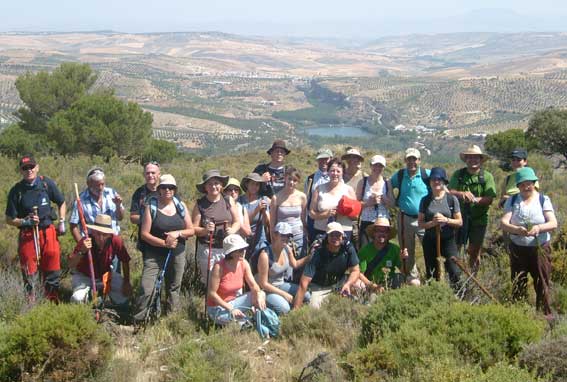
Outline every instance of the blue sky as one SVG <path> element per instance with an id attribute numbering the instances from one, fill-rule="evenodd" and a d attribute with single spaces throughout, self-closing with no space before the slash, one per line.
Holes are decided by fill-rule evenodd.
<path id="1" fill-rule="evenodd" d="M 244 1 L 216 0 L 201 1 L 171 0 L 152 1 L 144 0 L 2 0 L 0 31 L 41 31 L 112 30 L 128 32 L 144 32 L 218 30 L 232 33 L 270 35 L 307 35 L 347 37 L 351 35 L 365 35 L 455 31 L 499 29 L 503 27 L 497 20 L 485 20 L 486 12 L 478 16 L 468 14 L 478 10 L 495 9 L 504 13 L 504 29 L 531 30 L 560 30 L 567 15 L 567 1 L 549 0 L 491 0 L 402 0 L 392 1 L 370 0 L 248 0 Z"/>

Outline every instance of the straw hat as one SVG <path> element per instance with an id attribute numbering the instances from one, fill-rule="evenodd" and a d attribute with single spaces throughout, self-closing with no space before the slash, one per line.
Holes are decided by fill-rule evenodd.
<path id="1" fill-rule="evenodd" d="M 366 228 L 366 232 L 369 237 L 373 237 L 376 229 L 379 227 L 387 227 L 391 230 L 390 231 L 389 239 L 393 239 L 396 235 L 397 234 L 397 230 L 393 227 L 390 224 L 390 220 L 384 217 L 378 217 L 374 223 L 374 224 L 370 225 Z"/>
<path id="2" fill-rule="evenodd" d="M 94 224 L 88 224 L 86 225 L 89 229 L 97 231 L 102 233 L 109 234 L 114 234 L 114 231 L 112 227 L 112 219 L 109 215 L 103 214 L 99 214 L 95 217 L 95 221 Z"/>
<path id="3" fill-rule="evenodd" d="M 218 178 L 221 182 L 223 187 L 225 187 L 228 181 L 229 177 L 227 176 L 223 176 L 221 175 L 219 170 L 215 169 L 211 169 L 213 170 L 209 170 L 203 174 L 202 178 L 202 182 L 197 184 L 196 185 L 197 190 L 202 193 L 206 193 L 204 186 L 206 182 L 213 178 Z"/>
<path id="4" fill-rule="evenodd" d="M 480 155 L 481 157 L 481 162 L 484 163 L 489 157 L 488 155 L 483 153 L 479 146 L 475 145 L 471 145 L 464 151 L 460 153 L 460 158 L 464 163 L 465 161 L 465 156 L 468 155 Z"/>

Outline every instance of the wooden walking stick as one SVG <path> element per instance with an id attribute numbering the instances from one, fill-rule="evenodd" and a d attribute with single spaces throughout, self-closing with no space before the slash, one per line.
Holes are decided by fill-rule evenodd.
<path id="1" fill-rule="evenodd" d="M 90 249 L 87 250 L 87 256 L 91 281 L 92 295 L 92 301 L 94 305 L 96 305 L 97 299 L 97 292 L 93 260 L 92 253 Z M 89 238 L 88 234 L 88 230 L 85 219 L 81 200 L 79 195 L 77 183 L 74 184 L 76 197 L 77 209 L 79 215 L 80 221 L 84 234 L 85 239 Z"/>
<path id="2" fill-rule="evenodd" d="M 440 226 L 436 225 L 435 229 L 436 233 L 436 253 L 437 257 L 436 258 L 437 264 L 436 281 L 440 281 L 444 280 L 444 267 L 445 259 L 442 257 L 441 252 L 441 239 Z"/>
<path id="3" fill-rule="evenodd" d="M 457 257 L 453 256 L 450 259 L 473 281 L 481 290 L 481 291 L 495 303 L 499 303 L 497 299 L 475 278 L 463 265 Z"/>
<path id="4" fill-rule="evenodd" d="M 404 214 L 400 209 L 400 239 L 401 237 L 400 243 L 401 251 L 403 251 L 405 247 L 404 228 Z M 404 275 L 404 277 L 407 277 L 407 259 L 403 257 L 402 262 L 402 272 Z"/>
<path id="5" fill-rule="evenodd" d="M 209 238 L 208 249 L 207 270 L 206 280 L 205 291 L 205 303 L 204 307 L 205 311 L 204 312 L 206 318 L 207 310 L 207 301 L 209 284 L 210 272 L 210 266 L 212 249 L 213 245 L 214 235 L 214 229 L 211 231 L 209 231 L 209 235 L 208 240 Z"/>

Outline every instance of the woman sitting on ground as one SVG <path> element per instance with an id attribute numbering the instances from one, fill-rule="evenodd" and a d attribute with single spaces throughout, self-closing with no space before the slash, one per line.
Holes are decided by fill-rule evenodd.
<path id="1" fill-rule="evenodd" d="M 289 312 L 292 306 L 294 297 L 298 289 L 298 284 L 283 281 L 291 270 L 302 267 L 309 262 L 312 256 L 307 256 L 300 259 L 296 260 L 289 243 L 293 239 L 293 234 L 291 226 L 284 222 L 280 222 L 275 226 L 271 247 L 267 247 L 262 250 L 252 264 L 253 271 L 257 269 L 256 279 L 261 288 L 267 293 L 266 301 L 268 306 L 278 314 L 285 314 Z M 310 298 L 309 292 L 304 297 L 304 302 L 308 302 Z M 255 262 L 258 266 L 253 266 Z"/>
<path id="2" fill-rule="evenodd" d="M 244 259 L 245 249 L 249 246 L 240 235 L 233 234 L 227 236 L 223 241 L 224 258 L 215 263 L 211 272 L 207 295 L 207 313 L 217 324 L 224 325 L 234 320 L 242 325 L 247 321 L 245 311 L 255 307 L 262 310 L 266 308 L 265 294 L 254 280 L 249 263 Z M 249 292 L 241 294 L 245 281 L 248 286 Z"/>
<path id="3" fill-rule="evenodd" d="M 458 257 L 458 249 L 456 241 L 456 232 L 462 225 L 462 218 L 458 199 L 447 191 L 446 186 L 449 183 L 445 170 L 439 167 L 433 167 L 430 172 L 429 181 L 432 193 L 421 199 L 418 217 L 418 227 L 425 229 L 425 233 L 422 243 L 426 268 L 426 278 L 429 279 L 439 276 L 441 271 L 437 260 L 437 234 L 440 234 L 440 252 L 444 260 L 445 271 L 449 274 L 449 279 L 453 288 L 458 288 L 458 284 L 460 276 L 460 270 L 451 257 Z"/>

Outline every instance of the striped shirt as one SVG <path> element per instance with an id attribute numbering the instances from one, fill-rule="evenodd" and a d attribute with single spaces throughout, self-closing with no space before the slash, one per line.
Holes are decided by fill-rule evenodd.
<path id="1" fill-rule="evenodd" d="M 86 223 L 87 224 L 94 224 L 95 218 L 98 214 L 104 214 L 109 215 L 112 219 L 112 227 L 117 236 L 120 232 L 120 227 L 117 222 L 117 208 L 113 200 L 112 200 L 117 193 L 113 188 L 105 187 L 103 191 L 102 203 L 102 207 L 100 207 L 95 199 L 91 195 L 87 188 L 79 194 Z M 79 217 L 76 200 L 73 205 L 73 208 L 69 222 L 71 224 L 79 224 Z M 125 207 L 121 206 L 122 210 Z"/>

